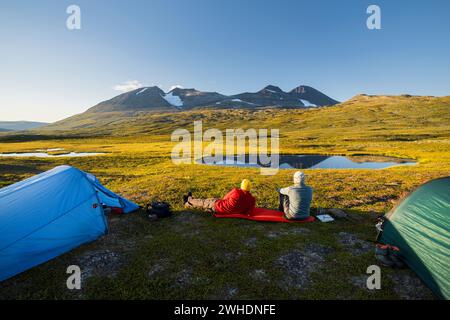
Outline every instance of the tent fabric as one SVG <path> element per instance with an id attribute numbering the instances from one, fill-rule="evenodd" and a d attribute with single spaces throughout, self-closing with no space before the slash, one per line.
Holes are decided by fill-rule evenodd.
<path id="1" fill-rule="evenodd" d="M 93 241 L 107 232 L 107 224 L 102 205 L 103 201 L 114 201 L 129 212 L 138 206 L 116 195 L 102 186 L 85 172 L 69 166 L 60 166 L 53 169 L 7 187 L 0 189 L 0 282 L 32 267 L 47 261 L 84 243 Z"/>
<path id="2" fill-rule="evenodd" d="M 446 299 L 450 299 L 450 180 L 450 176 L 431 181 L 419 187 L 410 194 L 386 215 L 386 220 L 383 225 L 383 231 L 378 238 L 381 243 L 394 245 L 398 247 L 407 264 L 435 294 Z"/>
<path id="3" fill-rule="evenodd" d="M 238 218 L 256 221 L 276 222 L 293 223 L 304 223 L 311 222 L 315 220 L 315 218 L 311 216 L 306 219 L 302 220 L 290 220 L 285 218 L 283 212 L 277 210 L 273 210 L 262 208 L 256 207 L 249 215 L 243 214 L 222 214 L 216 213 L 214 217 L 221 218 Z"/>
<path id="4" fill-rule="evenodd" d="M 93 184 L 94 188 L 98 191 L 98 195 L 101 202 L 106 205 L 111 207 L 122 208 L 124 213 L 129 213 L 138 210 L 139 206 L 132 202 L 126 199 L 119 196 L 103 186 L 95 176 L 89 173 L 85 173 L 89 181 Z"/>

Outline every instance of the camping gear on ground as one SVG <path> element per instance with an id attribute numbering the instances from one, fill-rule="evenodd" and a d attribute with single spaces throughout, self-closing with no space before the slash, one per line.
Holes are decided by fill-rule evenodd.
<path id="1" fill-rule="evenodd" d="M 148 204 L 147 203 L 146 213 L 149 215 L 154 215 L 158 218 L 162 218 L 169 217 L 172 215 L 171 211 L 170 206 L 171 205 L 166 202 L 162 202 L 154 201 Z"/>
<path id="2" fill-rule="evenodd" d="M 320 215 L 316 215 L 316 217 L 319 221 L 324 222 L 330 222 L 334 221 L 334 218 L 327 214 L 322 214 Z"/>
<path id="3" fill-rule="evenodd" d="M 378 234 L 377 242 L 384 244 L 399 247 L 402 259 L 421 279 L 435 294 L 446 299 L 450 299 L 450 180 L 450 176 L 430 181 L 420 186 L 406 197 L 386 215 L 385 220 L 381 227 L 382 231 Z"/>
<path id="4" fill-rule="evenodd" d="M 111 214 L 123 214 L 124 212 L 122 208 L 120 207 L 114 207 L 103 205 L 103 208 L 104 212 L 106 215 Z"/>
<path id="5" fill-rule="evenodd" d="M 123 208 L 113 207 L 111 207 L 111 213 L 114 214 L 123 214 L 124 212 Z"/>
<path id="6" fill-rule="evenodd" d="M 106 233 L 108 228 L 103 205 L 120 208 L 126 213 L 136 210 L 139 206 L 119 196 L 102 186 L 96 178 L 90 174 L 69 166 L 60 166 L 51 170 L 22 181 L 0 189 L 0 281 L 4 280 L 37 265 L 52 259 L 84 243 L 93 241 Z"/>
<path id="7" fill-rule="evenodd" d="M 382 265 L 395 268 L 403 268 L 406 266 L 405 265 L 402 259 L 399 248 L 394 246 L 377 243 L 375 249 L 375 256 L 376 258 Z"/>
<path id="8" fill-rule="evenodd" d="M 316 219 L 312 216 L 311 216 L 303 220 L 292 220 L 286 219 L 283 212 L 277 210 L 273 210 L 262 208 L 255 207 L 250 214 L 223 214 L 215 213 L 215 217 L 220 218 L 238 218 L 257 221 L 277 222 L 296 223 L 305 223 L 314 221 Z"/>
<path id="9" fill-rule="evenodd" d="M 394 262 L 390 259 L 389 254 L 389 246 L 380 244 L 376 244 L 375 249 L 375 256 L 377 260 L 378 261 L 384 266 L 390 267 L 394 267 Z"/>
<path id="10" fill-rule="evenodd" d="M 329 209 L 325 209 L 324 212 L 325 213 L 337 219 L 349 219 L 349 216 L 344 210 L 336 208 L 327 208 Z"/>

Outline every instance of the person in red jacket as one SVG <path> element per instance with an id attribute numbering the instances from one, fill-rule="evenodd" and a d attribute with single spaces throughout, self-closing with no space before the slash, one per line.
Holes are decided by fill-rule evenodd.
<path id="1" fill-rule="evenodd" d="M 193 198 L 191 193 L 183 197 L 184 204 L 186 208 L 197 208 L 212 212 L 223 214 L 249 214 L 255 208 L 255 199 L 250 192 L 251 184 L 248 179 L 244 179 L 241 184 L 241 188 L 234 188 L 221 199 L 213 198 L 201 199 L 197 198 Z"/>

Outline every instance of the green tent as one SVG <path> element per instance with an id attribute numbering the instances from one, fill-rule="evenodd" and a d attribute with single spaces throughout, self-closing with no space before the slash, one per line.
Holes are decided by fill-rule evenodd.
<path id="1" fill-rule="evenodd" d="M 420 186 L 406 197 L 386 215 L 386 219 L 383 225 L 383 230 L 378 237 L 378 242 L 398 246 L 406 264 L 413 270 L 432 291 L 442 298 L 449 299 L 450 295 L 450 176 L 430 181 Z"/>

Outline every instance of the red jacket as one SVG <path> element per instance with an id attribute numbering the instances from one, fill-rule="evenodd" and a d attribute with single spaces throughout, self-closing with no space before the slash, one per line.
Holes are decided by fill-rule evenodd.
<path id="1" fill-rule="evenodd" d="M 250 192 L 238 188 L 234 188 L 221 199 L 216 201 L 215 206 L 215 212 L 222 214 L 248 214 L 254 209 L 255 205 L 255 199 Z"/>

